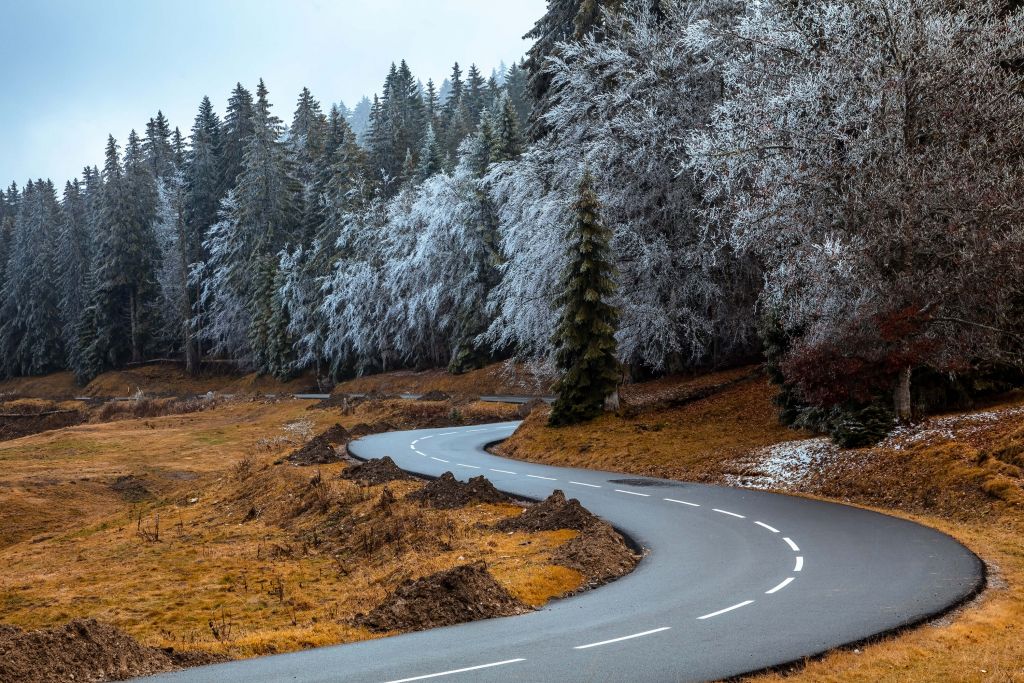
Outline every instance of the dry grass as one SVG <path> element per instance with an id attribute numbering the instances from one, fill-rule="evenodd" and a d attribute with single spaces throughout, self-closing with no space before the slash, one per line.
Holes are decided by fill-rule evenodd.
<path id="1" fill-rule="evenodd" d="M 802 435 L 779 425 L 771 398 L 775 392 L 765 378 L 757 376 L 741 381 L 737 380 L 750 375 L 750 368 L 706 375 L 698 378 L 634 385 L 622 393 L 627 408 L 640 408 L 617 415 L 608 414 L 587 425 L 553 428 L 547 426 L 548 409 L 538 407 L 513 437 L 498 447 L 499 452 L 510 457 L 561 466 L 588 467 L 651 476 L 697 480 L 713 479 L 724 464 L 752 449 L 798 438 Z M 675 407 L 643 408 L 647 406 L 663 406 L 665 401 L 719 385 L 724 387 L 710 397 Z"/>
<path id="2" fill-rule="evenodd" d="M 482 395 L 546 395 L 551 393 L 551 379 L 534 375 L 526 366 L 509 366 L 504 363 L 496 363 L 481 369 L 454 376 L 444 370 L 398 371 L 365 376 L 338 384 L 333 393 L 366 393 L 375 392 L 392 394 L 407 393 L 423 394 L 433 390 L 442 391 L 456 397 L 478 397 Z"/>
<path id="3" fill-rule="evenodd" d="M 497 579 L 523 601 L 537 606 L 582 584 L 579 573 L 550 564 L 550 552 L 573 536 L 573 532 L 506 535 L 483 528 L 490 522 L 519 513 L 518 506 L 481 506 L 451 511 L 422 510 L 402 498 L 420 484 L 400 481 L 387 486 L 398 500 L 382 505 L 383 487 L 364 488 L 335 478 L 342 464 L 311 470 L 270 464 L 310 435 L 338 421 L 348 426 L 392 415 L 392 409 L 366 404 L 353 416 L 309 409 L 309 401 L 231 403 L 200 413 L 82 425 L 0 444 L 0 621 L 28 628 L 59 625 L 75 617 L 92 617 L 115 625 L 149 645 L 203 650 L 238 657 L 294 650 L 373 637 L 367 630 L 351 625 L 352 617 L 381 601 L 400 581 L 484 558 Z"/>

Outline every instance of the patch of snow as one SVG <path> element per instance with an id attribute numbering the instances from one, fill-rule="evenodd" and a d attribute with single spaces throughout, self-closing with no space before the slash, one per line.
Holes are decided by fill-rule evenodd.
<path id="1" fill-rule="evenodd" d="M 801 482 L 836 456 L 840 449 L 826 437 L 785 442 L 757 450 L 750 455 L 748 459 L 740 464 L 742 472 L 725 475 L 728 484 L 758 489 L 787 489 L 796 488 Z"/>

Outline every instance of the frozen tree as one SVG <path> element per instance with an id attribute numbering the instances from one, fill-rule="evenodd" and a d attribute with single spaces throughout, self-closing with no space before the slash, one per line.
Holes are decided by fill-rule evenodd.
<path id="1" fill-rule="evenodd" d="M 64 357 L 57 274 L 58 258 L 58 232 L 61 221 L 60 210 L 52 182 L 39 180 L 27 183 L 19 199 L 6 270 L 7 276 L 0 294 L 0 346 L 4 376 L 36 375 L 54 371 L 63 366 Z"/>
<path id="2" fill-rule="evenodd" d="M 573 199 L 565 190 L 579 185 L 584 163 L 590 167 L 612 243 L 619 293 L 616 303 L 622 317 L 617 337 L 621 362 L 654 370 L 679 369 L 722 360 L 748 351 L 754 339 L 750 311 L 758 282 L 756 270 L 709 231 L 697 212 L 702 208 L 701 186 L 690 173 L 681 172 L 690 158 L 690 135 L 707 124 L 721 91 L 716 71 L 706 68 L 704 55 L 684 41 L 687 30 L 702 20 L 729 27 L 740 8 L 733 2 L 663 2 L 657 13 L 645 1 L 628 4 L 621 15 L 608 16 L 602 41 L 594 37 L 559 46 L 559 58 L 551 58 L 552 81 L 559 94 L 544 116 L 550 134 L 517 164 L 500 164 L 491 174 L 494 199 L 499 209 L 505 263 L 503 279 L 492 302 L 499 314 L 488 336 L 496 343 L 510 344 L 525 353 L 549 356 L 554 313 L 549 304 L 554 294 L 549 273 L 562 271 L 561 251 L 554 248 L 569 218 L 568 208 Z"/>
<path id="3" fill-rule="evenodd" d="M 729 243 L 742 253 L 755 255 L 767 271 L 762 301 L 791 341 L 782 368 L 805 400 L 821 405 L 868 402 L 888 393 L 895 396 L 895 410 L 902 420 L 910 417 L 910 373 L 923 368 L 952 373 L 999 360 L 1019 341 L 1022 282 L 1024 171 L 1019 159 L 1024 145 L 1024 78 L 1009 66 L 1024 53 L 1024 14 L 987 0 L 965 3 L 942 0 L 865 0 L 807 3 L 767 0 L 754 4 L 735 30 L 723 31 L 709 24 L 690 28 L 689 41 L 698 50 L 728 55 L 723 75 L 725 97 L 708 130 L 693 136 L 695 167 L 708 182 L 707 220 L 726 229 Z"/>

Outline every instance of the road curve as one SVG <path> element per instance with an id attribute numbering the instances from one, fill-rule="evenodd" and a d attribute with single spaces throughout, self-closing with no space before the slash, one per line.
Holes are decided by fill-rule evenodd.
<path id="1" fill-rule="evenodd" d="M 518 422 L 474 427 L 422 430 L 375 435 L 349 445 L 360 459 L 390 455 L 403 469 L 433 477 L 450 470 L 462 480 L 483 473 L 505 492 L 540 499 L 559 487 L 642 545 L 649 553 L 632 574 L 602 588 L 552 603 L 538 612 L 370 641 L 194 669 L 150 679 L 167 682 L 271 681 L 409 683 L 413 681 L 682 681 L 718 679 L 788 663 L 919 621 L 969 597 L 984 584 L 983 565 L 975 555 L 948 536 L 916 524 L 848 506 L 755 491 L 683 483 L 588 470 L 549 467 L 496 457 L 486 452 L 483 446 L 511 435 Z"/>

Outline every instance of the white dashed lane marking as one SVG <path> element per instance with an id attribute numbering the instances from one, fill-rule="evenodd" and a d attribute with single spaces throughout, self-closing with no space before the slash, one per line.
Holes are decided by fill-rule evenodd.
<path id="1" fill-rule="evenodd" d="M 759 521 L 754 521 L 755 524 L 764 528 L 774 533 L 780 533 L 779 530 L 769 525 Z"/>
<path id="2" fill-rule="evenodd" d="M 490 471 L 504 474 L 515 475 L 516 473 L 511 471 L 498 469 L 490 468 Z"/>
<path id="3" fill-rule="evenodd" d="M 773 588 L 767 591 L 766 590 L 766 594 L 773 594 L 781 590 L 787 586 L 796 579 L 793 577 L 789 577 Z"/>
<path id="4" fill-rule="evenodd" d="M 446 463 L 449 463 L 449 461 L 444 459 L 439 458 L 432 456 L 430 456 L 433 460 Z"/>
<path id="5" fill-rule="evenodd" d="M 789 546 L 794 552 L 799 552 L 799 548 L 796 543 L 792 541 L 789 537 L 784 537 L 783 539 Z"/>
<path id="6" fill-rule="evenodd" d="M 746 606 L 754 603 L 754 600 L 748 600 L 718 611 L 698 617 L 698 620 L 704 620 L 718 616 Z"/>
<path id="7" fill-rule="evenodd" d="M 650 497 L 650 494 L 648 494 L 618 489 L 613 489 L 617 492 L 630 495 L 646 497 Z"/>
<path id="8" fill-rule="evenodd" d="M 587 649 L 641 637 L 668 630 L 672 627 L 663 627 L 646 631 L 621 637 L 573 647 L 578 650 Z"/>
<path id="9" fill-rule="evenodd" d="M 798 572 L 802 571 L 803 565 L 803 556 L 797 556 L 795 563 L 794 572 Z"/>
<path id="10" fill-rule="evenodd" d="M 736 518 L 745 519 L 745 516 L 740 514 L 735 513 L 725 510 L 721 509 L 713 508 L 713 511 L 722 514 L 734 517 Z"/>
<path id="11" fill-rule="evenodd" d="M 460 463 L 456 463 L 457 465 L 458 466 L 466 468 L 476 469 L 480 469 L 481 468 L 477 466 Z"/>
<path id="12" fill-rule="evenodd" d="M 602 488 L 601 486 L 592 484 L 574 481 L 569 481 L 568 483 L 581 486 L 595 488 Z"/>
<path id="13" fill-rule="evenodd" d="M 664 498 L 665 501 L 684 505 L 694 507 L 700 507 L 700 505 L 695 503 L 680 500 L 669 498 Z"/>
<path id="14" fill-rule="evenodd" d="M 528 474 L 527 477 L 532 478 L 551 481 L 557 481 L 557 479 L 549 477 L 542 476 L 536 475 L 532 475 Z"/>
<path id="15" fill-rule="evenodd" d="M 462 673 L 501 666 L 524 661 L 524 658 L 518 658 L 469 667 L 437 673 L 423 675 L 389 681 L 388 683 L 406 683 Z"/>

